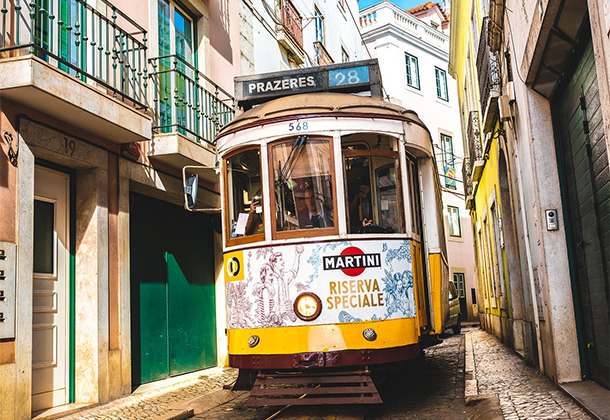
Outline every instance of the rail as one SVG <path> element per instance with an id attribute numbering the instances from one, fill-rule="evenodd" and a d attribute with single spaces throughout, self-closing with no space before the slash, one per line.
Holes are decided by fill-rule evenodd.
<path id="1" fill-rule="evenodd" d="M 483 158 L 483 152 L 480 132 L 480 128 L 479 111 L 470 111 L 469 116 L 467 134 L 468 132 L 468 151 L 470 160 L 472 163 Z"/>
<path id="2" fill-rule="evenodd" d="M 497 54 L 491 51 L 488 42 L 490 21 L 489 17 L 485 17 L 482 25 L 476 63 L 477 69 L 481 108 L 484 112 L 487 108 L 488 102 L 493 91 L 499 92 L 501 88 L 501 82 L 500 63 Z"/>
<path id="3" fill-rule="evenodd" d="M 301 48 L 303 46 L 303 41 L 302 18 L 298 11 L 291 0 L 280 0 L 281 13 L 282 25 L 285 30 Z"/>
<path id="4" fill-rule="evenodd" d="M 13 0 L 7 9 L 7 1 L 3 0 L 3 6 L 0 10 L 2 25 L 0 52 L 0 57 L 8 57 L 16 55 L 25 50 L 84 82 L 98 87 L 102 91 L 139 109 L 147 109 L 147 32 L 134 21 L 109 2 L 105 0 L 98 0 L 96 9 L 83 0 L 56 1 L 50 0 L 42 2 L 38 1 Z"/>
<path id="5" fill-rule="evenodd" d="M 318 66 L 323 65 L 327 65 L 334 64 L 334 60 L 333 60 L 328 52 L 320 41 L 314 41 L 314 48 L 315 52 L 316 62 Z"/>
<path id="6" fill-rule="evenodd" d="M 449 37 L 439 30 L 434 28 L 407 12 L 402 10 L 390 3 L 382 2 L 366 9 L 368 12 L 360 14 L 359 24 L 363 32 L 367 32 L 374 29 L 383 27 L 387 25 L 391 25 L 420 39 L 426 43 L 447 52 L 449 48 Z"/>
<path id="7" fill-rule="evenodd" d="M 163 133 L 178 132 L 185 135 L 199 143 L 204 142 L 214 146 L 214 140 L 220 129 L 235 118 L 235 109 L 234 98 L 227 92 L 203 74 L 182 58 L 176 55 L 169 55 L 150 59 L 151 67 L 150 77 L 154 93 L 153 101 L 154 121 L 153 129 Z"/>

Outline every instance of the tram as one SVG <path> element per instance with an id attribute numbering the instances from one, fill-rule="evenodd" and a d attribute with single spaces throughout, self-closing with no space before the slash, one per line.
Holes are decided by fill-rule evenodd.
<path id="1" fill-rule="evenodd" d="M 341 91 L 333 92 L 328 85 L 339 70 L 345 80 L 361 82 L 362 77 L 371 92 L 377 63 L 364 62 L 314 69 L 327 84 L 325 92 L 301 92 L 269 100 L 259 99 L 259 103 L 227 124 L 216 137 L 221 174 L 223 235 L 229 365 L 240 369 L 240 381 L 253 387 L 248 405 L 354 403 L 381 403 L 372 375 L 376 368 L 419 358 L 424 347 L 438 343 L 448 311 L 448 274 L 440 186 L 430 134 L 416 113 L 378 98 Z M 293 72 L 274 73 L 280 87 L 307 86 L 315 76 Z M 239 81 L 243 92 L 278 86 L 271 75 Z"/>

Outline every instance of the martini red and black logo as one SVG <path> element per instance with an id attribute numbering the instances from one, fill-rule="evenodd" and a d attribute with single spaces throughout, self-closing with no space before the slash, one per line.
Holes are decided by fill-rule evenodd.
<path id="1" fill-rule="evenodd" d="M 323 270 L 335 270 L 339 269 L 349 276 L 357 276 L 363 273 L 366 268 L 373 267 L 381 267 L 381 259 L 379 253 L 366 254 L 360 249 L 356 247 L 349 247 L 342 251 L 340 255 L 334 256 L 323 256 Z"/>

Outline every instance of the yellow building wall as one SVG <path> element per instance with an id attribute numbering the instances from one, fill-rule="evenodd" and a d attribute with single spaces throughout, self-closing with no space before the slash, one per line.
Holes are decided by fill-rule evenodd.
<path id="1" fill-rule="evenodd" d="M 485 299 L 485 312 L 500 316 L 500 306 L 499 297 L 503 289 L 508 304 L 506 308 L 510 307 L 507 277 L 507 270 L 505 249 L 498 246 L 494 232 L 494 219 L 491 208 L 493 199 L 497 208 L 497 218 L 502 219 L 502 211 L 499 193 L 498 166 L 499 146 L 497 134 L 489 140 L 491 143 L 488 149 L 488 156 L 475 195 L 475 209 L 471 213 L 471 217 L 475 224 L 479 259 L 479 279 L 481 283 L 481 290 L 485 293 L 489 300 Z M 498 289 L 493 294 L 494 278 L 497 274 Z M 495 264 L 499 264 L 497 269 L 503 272 L 494 273 Z M 495 125 L 494 134 L 499 130 L 499 126 Z M 500 247 L 500 253 L 499 257 L 497 251 Z M 487 235 L 488 243 L 484 235 Z M 479 235 L 479 228 L 482 233 Z M 485 267 L 480 266 L 485 263 Z M 503 285 L 499 284 L 503 280 Z"/>

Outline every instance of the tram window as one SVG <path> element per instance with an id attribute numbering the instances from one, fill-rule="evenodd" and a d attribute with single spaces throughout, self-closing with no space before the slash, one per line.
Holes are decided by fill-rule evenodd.
<path id="1" fill-rule="evenodd" d="M 247 236 L 262 235 L 263 231 L 263 215 L 262 206 L 260 153 L 258 149 L 250 149 L 234 154 L 226 159 L 226 175 L 227 203 L 230 239 Z"/>
<path id="2" fill-rule="evenodd" d="M 349 233 L 395 233 L 404 232 L 404 224 L 402 214 L 402 203 L 400 191 L 400 184 L 397 178 L 398 170 L 398 152 L 357 152 L 346 150 L 344 154 L 344 163 L 346 184 Z"/>
<path id="3" fill-rule="evenodd" d="M 271 146 L 271 154 L 273 173 L 276 226 L 277 232 L 318 228 L 335 228 L 331 146 L 329 140 L 321 139 L 313 139 L 302 136 Z"/>

